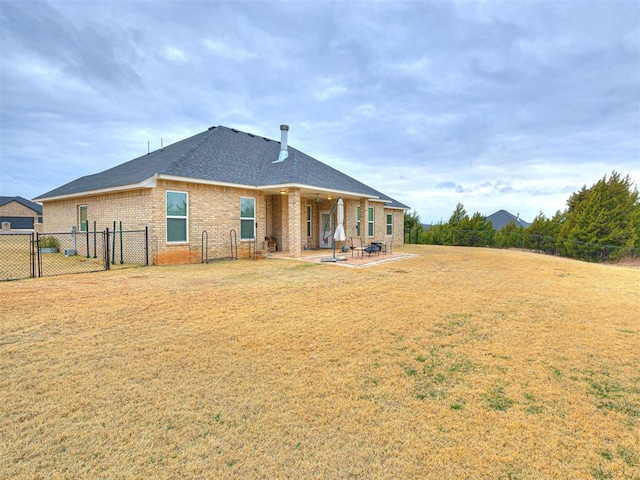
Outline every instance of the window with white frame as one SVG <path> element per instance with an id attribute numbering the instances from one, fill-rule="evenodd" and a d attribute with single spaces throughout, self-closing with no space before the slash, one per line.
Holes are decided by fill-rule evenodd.
<path id="1" fill-rule="evenodd" d="M 307 235 L 308 238 L 312 237 L 312 207 L 311 205 L 307 205 L 306 209 Z"/>
<path id="2" fill-rule="evenodd" d="M 386 217 L 386 234 L 389 235 L 393 235 L 393 214 L 387 214 Z"/>
<path id="3" fill-rule="evenodd" d="M 374 207 L 368 207 L 368 216 L 367 218 L 368 222 L 367 228 L 368 226 L 367 235 L 370 237 L 374 237 L 375 230 L 374 227 L 374 220 L 375 216 Z"/>
<path id="4" fill-rule="evenodd" d="M 356 217 L 357 215 L 356 222 L 356 233 L 359 238 L 361 235 L 361 212 L 361 208 L 358 204 L 357 209 Z"/>
<path id="5" fill-rule="evenodd" d="M 188 192 L 166 191 L 166 197 L 167 243 L 183 243 L 188 242 Z"/>
<path id="6" fill-rule="evenodd" d="M 88 230 L 87 207 L 87 205 L 79 205 L 78 208 L 79 225 L 80 231 L 84 232 Z"/>
<path id="7" fill-rule="evenodd" d="M 241 240 L 255 240 L 255 199 L 248 197 L 240 197 L 240 224 Z"/>

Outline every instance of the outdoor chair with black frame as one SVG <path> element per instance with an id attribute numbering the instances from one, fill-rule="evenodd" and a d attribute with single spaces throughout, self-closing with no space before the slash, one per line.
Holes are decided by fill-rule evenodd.
<path id="1" fill-rule="evenodd" d="M 358 256 L 362 257 L 364 252 L 367 247 L 368 249 L 368 245 L 363 243 L 362 239 L 359 237 L 351 237 L 351 247 L 352 259 L 355 251 L 356 252 Z"/>

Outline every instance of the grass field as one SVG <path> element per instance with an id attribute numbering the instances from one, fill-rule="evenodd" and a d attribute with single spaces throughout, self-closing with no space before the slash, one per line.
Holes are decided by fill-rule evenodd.
<path id="1" fill-rule="evenodd" d="M 423 246 L 406 246 L 417 257 L 361 269 L 277 259 L 116 271 L 0 283 L 0 478 L 196 479 L 201 478 L 399 479 L 403 478 L 468 479 L 640 479 L 640 269 L 579 262 L 517 251 Z"/>

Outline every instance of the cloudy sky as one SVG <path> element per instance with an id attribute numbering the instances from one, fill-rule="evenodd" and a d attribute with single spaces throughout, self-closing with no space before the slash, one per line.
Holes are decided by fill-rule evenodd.
<path id="1" fill-rule="evenodd" d="M 503 208 L 530 221 L 541 211 L 548 217 L 565 208 L 568 195 L 616 170 L 640 184 L 640 2 L 631 0 L 503 1 L 195 1 L 57 1 L 41 2 L 0 0 L 1 59 L 0 86 L 0 195 L 33 198 L 83 175 L 94 173 L 147 153 L 148 141 L 151 151 L 219 124 L 279 140 L 279 124 L 290 124 L 289 144 L 414 208 L 425 223 L 448 219 L 459 201 L 470 214 L 478 211 L 486 215 Z"/>

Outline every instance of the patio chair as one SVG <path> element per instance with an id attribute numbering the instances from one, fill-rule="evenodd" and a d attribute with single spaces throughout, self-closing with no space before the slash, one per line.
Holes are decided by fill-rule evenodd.
<path id="1" fill-rule="evenodd" d="M 383 251 L 386 255 L 387 253 L 392 254 L 392 250 L 393 236 L 391 235 L 392 236 L 387 235 L 384 239 L 383 246 Z"/>
<path id="2" fill-rule="evenodd" d="M 351 237 L 351 245 L 352 259 L 353 257 L 354 252 L 358 252 L 358 256 L 362 257 L 364 251 L 368 246 L 361 241 L 363 240 L 359 237 Z"/>

